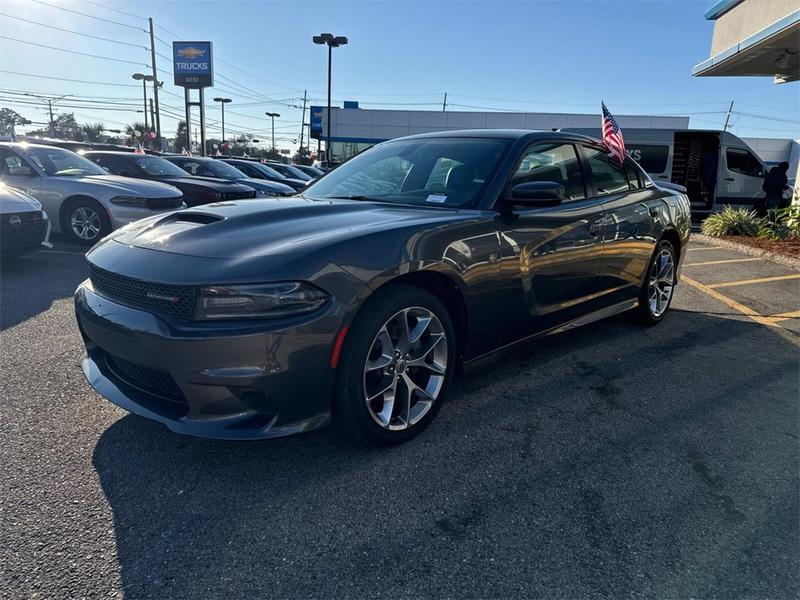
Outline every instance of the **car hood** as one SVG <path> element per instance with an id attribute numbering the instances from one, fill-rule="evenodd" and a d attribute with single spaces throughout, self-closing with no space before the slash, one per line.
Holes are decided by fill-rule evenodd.
<path id="1" fill-rule="evenodd" d="M 8 187 L 0 185 L 0 214 L 6 214 L 24 212 L 41 212 L 41 205 L 37 200 L 18 190 Z"/>
<path id="2" fill-rule="evenodd" d="M 113 175 L 92 175 L 69 180 L 92 187 L 100 187 L 106 190 L 113 191 L 120 195 L 127 194 L 136 196 L 157 197 L 159 198 L 181 196 L 181 192 L 173 186 L 160 182 Z"/>
<path id="3" fill-rule="evenodd" d="M 393 229 L 428 227 L 465 217 L 456 209 L 398 206 L 381 203 L 345 200 L 313 201 L 296 195 L 296 197 L 213 203 L 173 213 L 166 217 L 152 217 L 125 228 L 109 238 L 115 242 L 142 248 L 199 257 L 226 259 L 244 259 L 256 257 L 298 257 L 343 242 L 349 242 L 373 233 L 383 233 Z"/>

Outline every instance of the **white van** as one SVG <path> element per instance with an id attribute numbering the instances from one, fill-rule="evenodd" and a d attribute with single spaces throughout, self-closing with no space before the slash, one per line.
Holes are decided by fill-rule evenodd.
<path id="1" fill-rule="evenodd" d="M 763 198 L 762 184 L 767 172 L 763 162 L 745 142 L 729 132 L 697 130 L 624 129 L 623 133 L 627 151 L 654 180 L 674 183 L 686 187 L 693 213 L 708 213 L 725 204 L 752 206 L 757 198 Z M 600 130 L 573 129 L 581 134 L 600 136 Z"/>

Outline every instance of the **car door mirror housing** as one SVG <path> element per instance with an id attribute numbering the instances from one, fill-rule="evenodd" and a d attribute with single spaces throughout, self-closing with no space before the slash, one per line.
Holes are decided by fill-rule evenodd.
<path id="1" fill-rule="evenodd" d="M 552 206 L 557 205 L 566 199 L 566 195 L 564 186 L 558 182 L 550 181 L 538 181 L 522 183 L 513 186 L 508 198 L 508 203 L 513 205 L 530 206 Z"/>
<path id="2" fill-rule="evenodd" d="M 30 167 L 22 165 L 24 166 L 16 166 L 8 167 L 8 175 L 12 176 L 23 177 L 34 177 L 35 175 L 34 171 Z"/>

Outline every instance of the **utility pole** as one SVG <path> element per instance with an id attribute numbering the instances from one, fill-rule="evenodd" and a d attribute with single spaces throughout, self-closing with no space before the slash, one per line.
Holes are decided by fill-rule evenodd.
<path id="1" fill-rule="evenodd" d="M 161 133 L 160 114 L 158 90 L 159 90 L 159 82 L 157 77 L 156 56 L 154 41 L 154 24 L 151 16 L 149 19 L 149 27 L 151 58 L 152 73 L 153 81 L 153 92 L 155 103 L 155 116 L 152 120 L 156 130 L 156 137 L 159 151 L 161 148 Z"/>
<path id="2" fill-rule="evenodd" d="M 445 92 L 443 101 L 442 110 L 444 112 L 446 111 L 447 101 L 447 92 Z"/>
<path id="3" fill-rule="evenodd" d="M 155 123 L 155 117 L 154 100 L 155 99 L 151 98 L 149 100 L 151 120 L 152 123 Z"/>
<path id="4" fill-rule="evenodd" d="M 54 128 L 54 116 L 52 106 L 52 99 L 47 99 L 50 120 L 49 124 L 50 136 L 51 138 L 55 137 Z"/>
<path id="5" fill-rule="evenodd" d="M 303 104 L 302 109 L 301 120 L 300 137 L 299 151 L 298 153 L 302 160 L 303 154 L 303 143 L 305 123 L 305 114 L 307 99 L 307 90 L 304 90 Z"/>
<path id="6" fill-rule="evenodd" d="M 723 131 L 727 131 L 734 104 L 734 103 L 733 99 L 730 104 L 729 110 L 728 110 L 724 126 Z"/>

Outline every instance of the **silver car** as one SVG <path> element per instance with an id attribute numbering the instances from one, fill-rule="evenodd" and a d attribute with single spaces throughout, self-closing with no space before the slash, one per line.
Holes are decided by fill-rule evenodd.
<path id="1" fill-rule="evenodd" d="M 91 245 L 115 229 L 142 218 L 171 211 L 183 207 L 182 192 L 174 187 L 163 183 L 110 175 L 102 168 L 74 152 L 56 147 L 32 144 L 0 142 L 0 180 L 10 187 L 18 189 L 37 199 L 41 203 L 51 222 L 53 231 L 63 233 L 74 242 Z"/>

